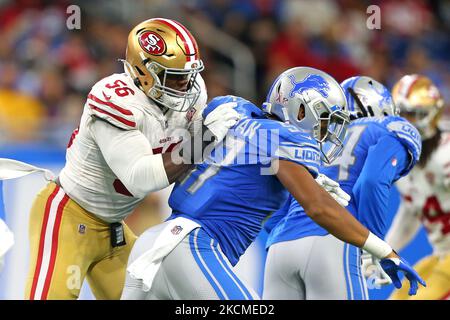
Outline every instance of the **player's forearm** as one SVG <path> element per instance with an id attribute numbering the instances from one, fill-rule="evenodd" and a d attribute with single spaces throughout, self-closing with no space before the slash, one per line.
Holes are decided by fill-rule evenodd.
<path id="1" fill-rule="evenodd" d="M 173 162 L 172 156 L 170 153 L 166 153 L 162 155 L 162 156 L 164 168 L 170 185 L 174 182 L 182 175 L 193 167 L 193 164 L 187 164 L 185 163 L 177 164 Z"/>
<path id="2" fill-rule="evenodd" d="M 389 256 L 397 256 L 392 252 L 392 248 L 385 242 L 372 233 L 365 227 L 352 215 L 342 207 L 327 193 L 323 191 L 324 194 L 318 194 L 319 198 L 317 202 L 313 202 L 307 210 L 305 207 L 305 211 L 313 220 L 339 239 L 343 241 L 364 249 L 378 258 L 383 258 Z"/>
<path id="3" fill-rule="evenodd" d="M 345 242 L 350 243 L 361 248 L 363 246 L 368 236 L 369 231 L 341 206 L 324 191 L 324 194 L 318 195 L 317 200 L 305 207 L 304 205 L 305 211 L 309 217 L 336 237 Z"/>
<path id="4" fill-rule="evenodd" d="M 389 245 L 374 235 L 366 228 L 346 210 L 342 207 L 321 187 L 316 182 L 304 167 L 298 165 L 287 161 L 280 161 L 279 169 L 277 175 L 280 181 L 305 210 L 306 213 L 317 223 L 326 229 L 333 235 L 341 240 L 362 248 L 376 256 L 382 258 L 392 254 L 392 250 Z"/>
<path id="5" fill-rule="evenodd" d="M 362 213 L 360 221 L 378 236 L 383 238 L 387 230 L 387 216 L 389 200 L 393 183 L 398 176 L 408 167 L 410 161 L 407 151 L 397 140 L 391 137 L 387 137 L 382 139 L 377 145 L 370 147 L 365 163 L 353 188 L 353 198 L 358 212 Z"/>

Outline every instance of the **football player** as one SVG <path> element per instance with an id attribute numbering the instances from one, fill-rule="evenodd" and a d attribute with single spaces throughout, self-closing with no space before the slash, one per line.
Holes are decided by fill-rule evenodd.
<path id="1" fill-rule="evenodd" d="M 386 238 L 389 243 L 397 250 L 404 248 L 414 237 L 422 224 L 428 233 L 428 239 L 433 248 L 433 253 L 419 261 L 415 267 L 418 272 L 427 282 L 427 287 L 422 290 L 414 297 L 409 297 L 403 289 L 394 292 L 390 299 L 448 299 L 450 295 L 450 133 L 439 130 L 438 123 L 444 108 L 444 102 L 435 84 L 427 77 L 420 75 L 406 75 L 397 82 L 393 88 L 392 93 L 395 102 L 399 107 L 402 115 L 413 123 L 421 134 L 423 141 L 423 150 L 421 160 L 408 176 L 398 181 L 397 185 L 402 197 L 401 204 Z"/>
<path id="2" fill-rule="evenodd" d="M 399 116 L 389 91 L 383 85 L 371 78 L 362 75 L 345 80 L 342 85 L 346 95 L 351 120 L 342 152 L 332 163 L 325 163 L 322 173 L 339 183 L 340 187 L 352 197 L 347 208 L 355 218 L 377 236 L 383 238 L 387 230 L 385 217 L 392 186 L 395 181 L 409 172 L 418 160 L 421 152 L 421 142 L 419 133 L 409 122 Z M 351 243 L 346 243 L 312 220 L 308 215 L 306 208 L 291 195 L 288 203 L 268 221 L 268 230 L 273 227 L 267 241 L 268 254 L 266 262 L 263 299 L 331 299 L 335 300 L 348 299 L 368 299 L 367 287 L 361 269 L 361 249 Z M 410 295 L 417 292 L 417 282 L 412 282 L 409 291 Z M 399 277 L 390 275 L 396 286 L 400 285 Z"/>
<path id="3" fill-rule="evenodd" d="M 234 105 L 241 118 L 221 145 L 215 148 L 205 163 L 198 165 L 176 184 L 168 201 L 173 211 L 171 217 L 164 223 L 149 229 L 137 241 L 130 256 L 126 282 L 122 299 L 252 299 L 258 296 L 234 272 L 232 268 L 261 230 L 262 220 L 285 204 L 290 192 L 304 207 L 309 216 L 340 239 L 366 249 L 385 261 L 385 268 L 394 274 L 401 269 L 406 270 L 414 288 L 419 279 L 406 263 L 402 262 L 387 244 L 369 231 L 341 206 L 314 180 L 318 175 L 321 156 L 327 161 L 331 161 L 341 149 L 348 121 L 345 96 L 339 84 L 328 74 L 313 68 L 297 67 L 288 70 L 281 74 L 273 84 L 263 111 L 245 99 L 231 96 L 217 97 L 210 102 L 204 111 L 206 115 L 222 105 Z"/>
<path id="4" fill-rule="evenodd" d="M 119 299 L 123 286 L 128 255 L 136 238 L 123 221 L 149 193 L 167 187 L 181 174 L 190 168 L 193 164 L 173 162 L 170 152 L 181 142 L 176 130 L 183 128 L 188 128 L 198 116 L 206 103 L 206 88 L 199 74 L 204 68 L 196 41 L 190 32 L 177 21 L 155 17 L 138 24 L 129 34 L 123 73 L 110 75 L 95 84 L 87 97 L 79 127 L 73 133 L 68 146 L 65 165 L 57 179 L 46 186 L 36 197 L 31 210 L 29 227 L 30 263 L 26 289 L 26 299 L 74 299 L 78 297 L 83 280 L 87 278 L 93 293 L 97 299 Z M 238 114 L 231 108 L 224 107 L 208 115 L 203 122 L 217 141 L 221 141 L 220 133 L 236 122 Z"/>

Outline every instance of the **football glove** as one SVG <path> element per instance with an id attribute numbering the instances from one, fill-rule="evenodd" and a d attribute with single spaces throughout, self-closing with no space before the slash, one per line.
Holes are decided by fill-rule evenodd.
<path id="1" fill-rule="evenodd" d="M 325 189 L 341 206 L 345 207 L 348 205 L 351 198 L 347 193 L 342 190 L 337 182 L 329 178 L 325 175 L 323 174 L 319 174 L 317 178 L 315 179 L 317 183 Z"/>
<path id="2" fill-rule="evenodd" d="M 237 102 L 229 102 L 221 105 L 217 107 L 206 116 L 203 122 L 204 126 L 214 135 L 216 144 L 222 141 L 225 137 L 229 129 L 235 125 L 240 118 L 240 116 L 238 112 L 233 109 L 237 106 Z"/>
<path id="3" fill-rule="evenodd" d="M 409 295 L 416 295 L 418 288 L 418 283 L 424 286 L 426 286 L 425 282 L 413 268 L 404 260 L 400 257 L 396 258 L 385 258 L 380 260 L 380 265 L 393 282 L 394 286 L 398 289 L 402 288 L 402 284 L 399 278 L 398 272 L 404 273 L 410 284 Z"/>

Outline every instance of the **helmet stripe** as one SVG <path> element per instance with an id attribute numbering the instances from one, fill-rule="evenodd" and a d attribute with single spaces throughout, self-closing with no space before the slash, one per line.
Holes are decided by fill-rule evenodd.
<path id="1" fill-rule="evenodd" d="M 412 75 L 408 76 L 403 77 L 403 81 L 401 81 L 399 91 L 400 95 L 406 98 L 408 98 L 409 95 L 414 84 L 418 79 L 418 76 L 416 75 Z"/>
<path id="2" fill-rule="evenodd" d="M 173 20 L 162 18 L 158 18 L 154 21 L 158 21 L 168 26 L 174 30 L 180 37 L 184 44 L 185 49 L 187 54 L 186 61 L 189 62 L 193 60 L 192 58 L 192 54 L 196 53 L 196 51 L 193 42 L 189 36 L 185 29 L 181 28 L 179 24 L 175 23 Z"/>
<path id="3" fill-rule="evenodd" d="M 173 20 L 173 22 L 174 22 L 182 28 L 186 33 L 193 44 L 194 49 L 195 53 L 195 58 L 196 60 L 198 59 L 199 49 L 198 51 L 198 46 L 196 41 L 191 33 L 185 26 L 178 22 Z"/>
<path id="4" fill-rule="evenodd" d="M 349 99 L 348 100 L 350 103 L 349 107 L 349 111 L 353 112 L 357 111 L 355 109 L 355 100 L 353 96 L 348 92 L 345 92 Z M 360 79 L 360 76 L 355 76 L 351 81 L 348 86 L 348 88 L 352 88 L 354 87 L 356 82 Z"/>

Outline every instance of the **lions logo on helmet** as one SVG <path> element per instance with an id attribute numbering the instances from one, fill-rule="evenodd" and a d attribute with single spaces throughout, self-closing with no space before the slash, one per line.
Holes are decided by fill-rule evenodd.
<path id="1" fill-rule="evenodd" d="M 283 73 L 275 80 L 270 89 L 265 103 L 263 105 L 263 111 L 277 117 L 281 120 L 289 123 L 311 134 L 318 143 L 321 151 L 323 160 L 327 163 L 331 163 L 335 157 L 337 157 L 342 149 L 349 117 L 346 108 L 346 100 L 343 90 L 334 78 L 324 72 L 317 69 L 306 67 L 297 67 L 288 70 Z"/>
<path id="2" fill-rule="evenodd" d="M 309 74 L 304 80 L 299 82 L 295 82 L 295 78 L 293 75 L 289 76 L 289 80 L 290 78 L 293 88 L 289 94 L 289 97 L 293 98 L 295 93 L 299 93 L 302 94 L 302 92 L 310 89 L 315 90 L 319 93 L 325 98 L 329 97 L 328 96 L 328 92 L 330 88 L 328 84 L 324 78 L 319 75 L 315 74 Z"/>

